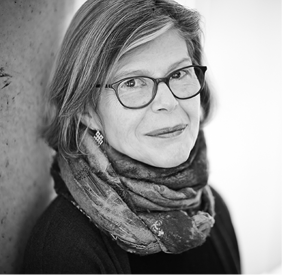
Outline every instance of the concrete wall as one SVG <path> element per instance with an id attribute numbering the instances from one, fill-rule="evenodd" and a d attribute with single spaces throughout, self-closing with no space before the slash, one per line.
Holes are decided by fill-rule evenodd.
<path id="1" fill-rule="evenodd" d="M 38 136 L 38 129 L 41 124 L 42 112 L 42 94 L 45 88 L 49 71 L 59 44 L 74 8 L 74 0 L 0 0 L 0 7 L 0 273 L 18 273 L 20 269 L 24 247 L 31 229 L 35 221 L 50 200 L 52 193 L 52 185 L 49 173 L 49 168 L 51 160 L 51 152 Z"/>

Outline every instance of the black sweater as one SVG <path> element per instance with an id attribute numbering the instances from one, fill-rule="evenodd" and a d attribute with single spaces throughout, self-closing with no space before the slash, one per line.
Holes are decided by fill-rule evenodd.
<path id="1" fill-rule="evenodd" d="M 101 273 L 116 273 L 171 274 L 197 273 L 204 274 L 241 273 L 240 260 L 237 242 L 228 210 L 224 202 L 217 192 L 213 190 L 216 206 L 216 211 L 215 224 L 211 231 L 211 234 L 203 245 L 194 249 L 188 251 L 181 254 L 171 254 L 159 253 L 145 256 L 141 256 L 125 252 L 112 240 L 98 229 L 70 202 L 60 195 L 53 201 L 41 217 L 35 227 L 29 240 L 24 258 L 23 273 L 90 273 L 94 274 Z"/>

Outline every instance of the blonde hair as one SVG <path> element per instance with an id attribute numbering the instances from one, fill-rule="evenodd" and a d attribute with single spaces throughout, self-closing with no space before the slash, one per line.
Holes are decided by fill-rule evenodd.
<path id="1" fill-rule="evenodd" d="M 200 39 L 201 41 L 200 16 L 196 11 L 186 9 L 175 1 L 163 0 L 156 1 L 150 0 L 88 0 L 78 11 L 74 17 L 67 31 L 60 49 L 51 79 L 47 95 L 48 99 L 45 126 L 43 130 L 43 136 L 51 147 L 60 151 L 66 157 L 75 157 L 81 153 L 78 142 L 78 133 L 80 125 L 80 114 L 83 114 L 89 105 L 96 111 L 102 89 L 96 87 L 98 83 L 103 88 L 120 59 L 131 50 L 154 39 L 171 28 L 177 29 L 187 43 L 187 47 L 193 64 L 201 65 L 202 53 Z M 201 95 L 201 102 L 204 113 L 203 122 L 207 119 L 210 108 L 210 92 L 206 84 L 205 90 Z"/>

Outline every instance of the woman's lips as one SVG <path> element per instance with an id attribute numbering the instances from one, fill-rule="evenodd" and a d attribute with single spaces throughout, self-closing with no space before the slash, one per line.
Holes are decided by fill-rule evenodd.
<path id="1" fill-rule="evenodd" d="M 179 135 L 186 129 L 187 125 L 188 124 L 183 124 L 172 127 L 168 127 L 155 130 L 150 132 L 146 134 L 147 136 L 163 138 L 173 137 Z"/>

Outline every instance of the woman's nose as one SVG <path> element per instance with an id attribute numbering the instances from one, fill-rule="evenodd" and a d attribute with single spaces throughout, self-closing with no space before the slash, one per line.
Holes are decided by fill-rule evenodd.
<path id="1" fill-rule="evenodd" d="M 162 82 L 158 84 L 156 97 L 155 98 L 153 101 L 151 106 L 153 111 L 157 112 L 162 111 L 167 111 L 169 112 L 175 109 L 179 103 L 172 93 L 170 89 L 167 85 L 166 83 Z"/>

